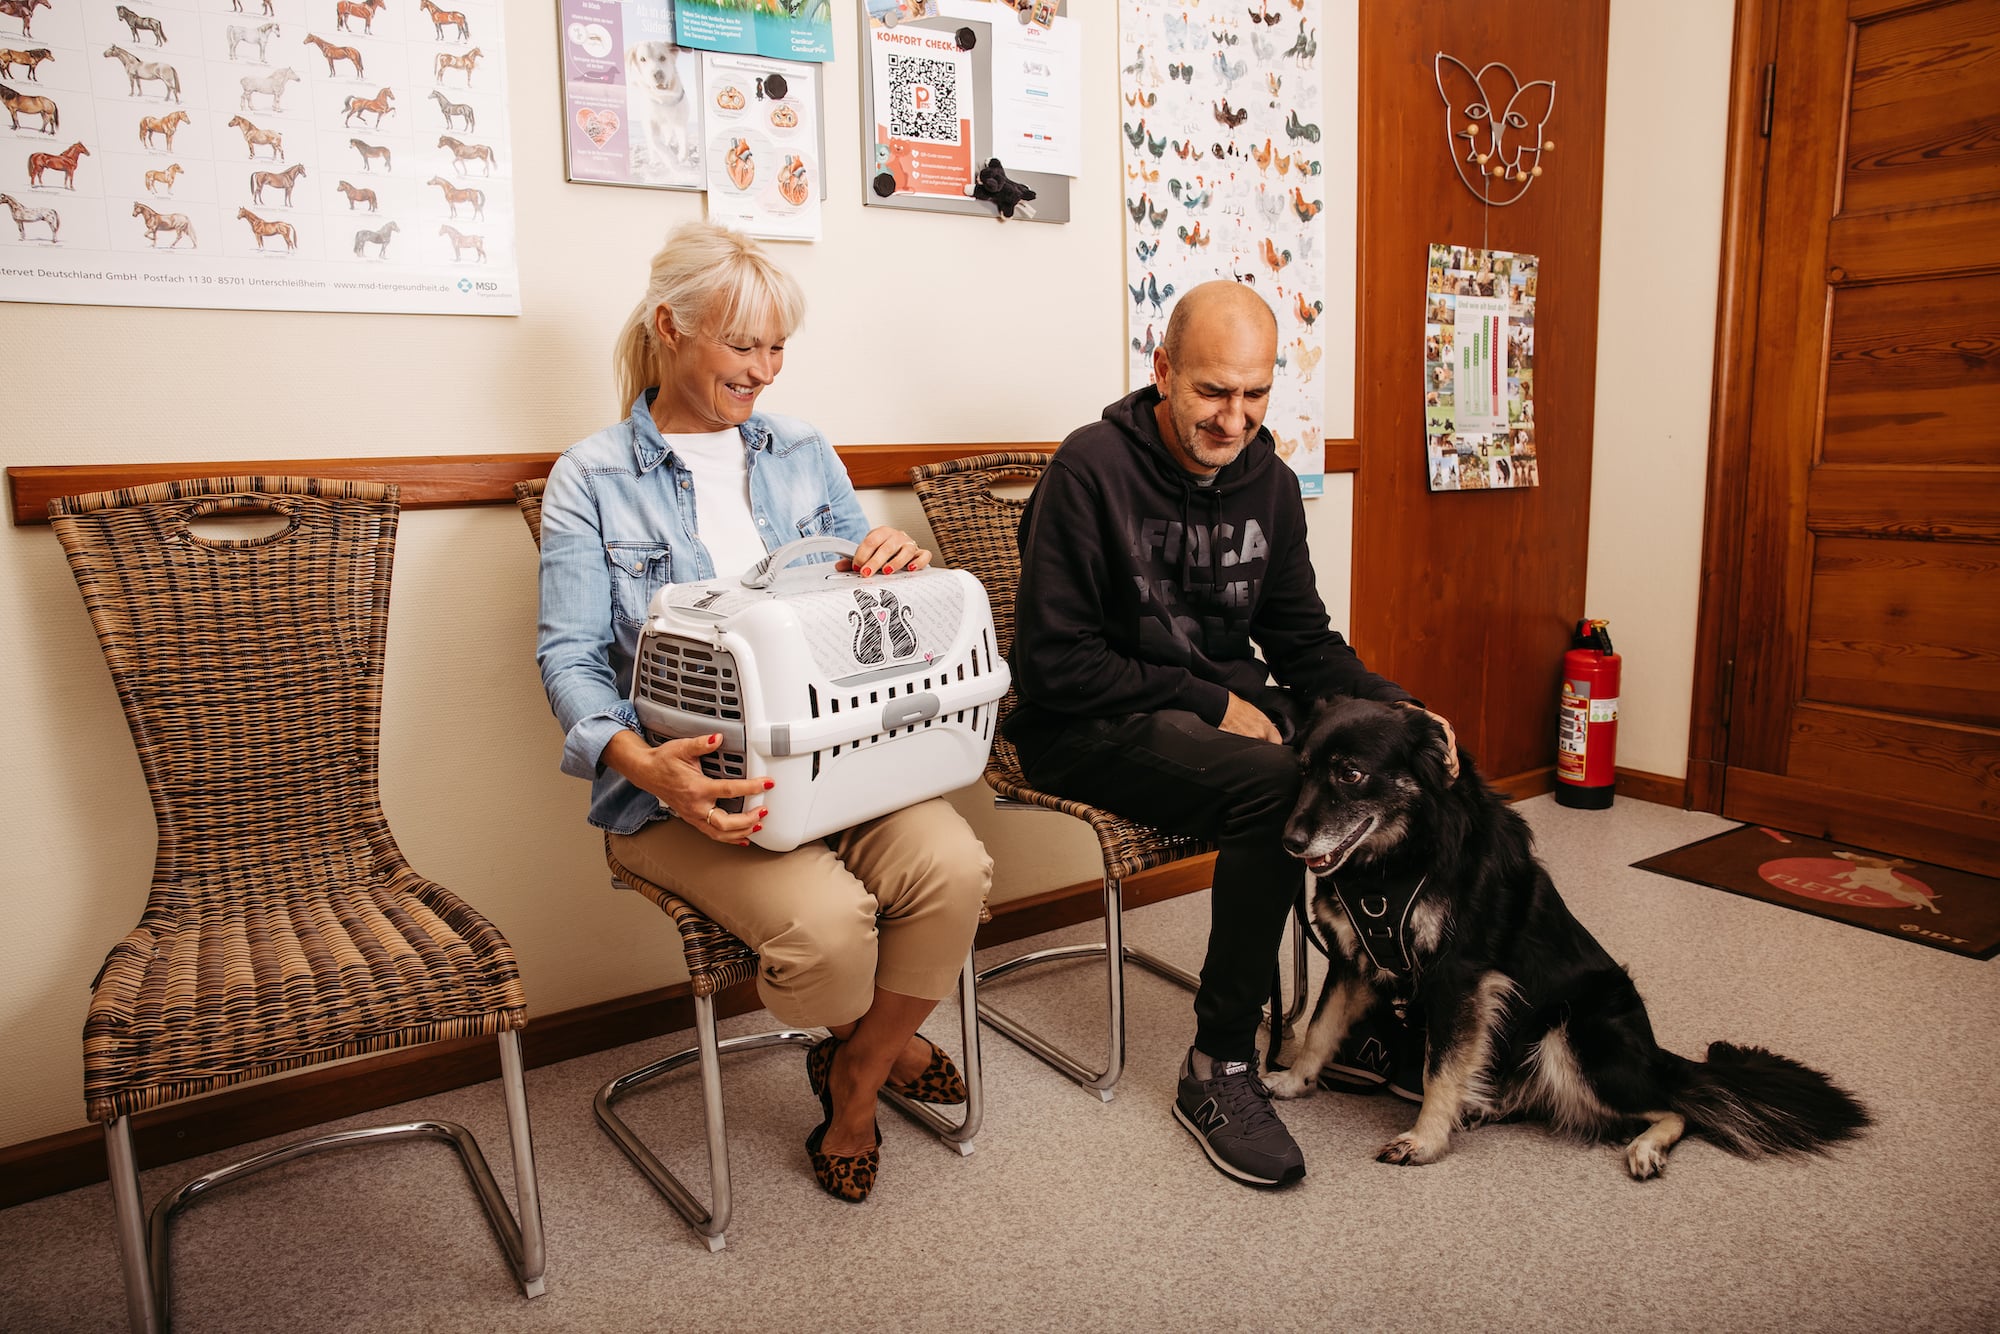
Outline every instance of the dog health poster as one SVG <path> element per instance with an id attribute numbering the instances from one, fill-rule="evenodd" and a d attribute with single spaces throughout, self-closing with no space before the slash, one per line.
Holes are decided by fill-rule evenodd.
<path id="1" fill-rule="evenodd" d="M 702 105 L 699 55 L 676 44 L 672 0 L 561 0 L 561 41 L 565 120 L 566 178 L 572 182 L 700 190 L 707 186 L 702 151 Z"/>
<path id="2" fill-rule="evenodd" d="M 1534 418 L 1534 314 L 1540 263 L 1535 255 L 1433 243 L 1429 248 L 1425 301 L 1424 401 L 1427 468 L 1430 491 L 1454 491 L 1519 488 L 1539 485 Z"/>
<path id="3" fill-rule="evenodd" d="M 0 300 L 129 306 L 513 315 L 519 312 L 504 30 L 500 0 L 267 0 L 57 0 L 20 16 L 0 13 L 0 46 L 16 57 L 0 80 L 11 116 L 0 122 L 0 193 L 11 216 L 0 220 Z"/>

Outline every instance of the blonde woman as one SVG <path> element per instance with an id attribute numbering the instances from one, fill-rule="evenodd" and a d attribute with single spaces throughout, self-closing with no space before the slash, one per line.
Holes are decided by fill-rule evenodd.
<path id="1" fill-rule="evenodd" d="M 778 376 L 805 302 L 796 282 L 751 240 L 712 223 L 678 227 L 652 261 L 647 288 L 618 337 L 613 361 L 626 418 L 572 446 L 553 467 L 543 500 L 538 661 L 553 710 L 564 728 L 563 771 L 591 781 L 590 822 L 607 830 L 619 861 L 689 901 L 759 953 L 759 996 L 779 1021 L 831 1031 L 807 1056 L 808 1080 L 825 1114 L 806 1142 L 815 1177 L 830 1194 L 858 1203 L 871 1191 L 880 1158 L 875 1098 L 885 1083 L 926 1102 L 963 1102 L 966 1089 L 950 1057 L 916 1033 L 920 1023 L 954 986 L 991 880 L 991 863 L 977 837 L 947 802 L 934 798 L 783 854 L 750 846 L 772 785 L 766 780 L 712 780 L 699 767 L 719 736 L 648 742 L 627 698 L 637 640 L 651 597 L 662 585 L 737 573 L 790 540 L 829 533 L 858 543 L 852 565 L 863 577 L 924 568 L 932 557 L 900 529 L 869 526 L 836 453 L 809 423 L 756 410 L 759 396 Z M 720 803 L 744 797 L 740 814 Z"/>

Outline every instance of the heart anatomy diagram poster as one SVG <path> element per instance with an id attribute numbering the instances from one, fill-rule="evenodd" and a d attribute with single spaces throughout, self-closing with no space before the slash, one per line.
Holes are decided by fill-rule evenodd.
<path id="1" fill-rule="evenodd" d="M 6 112 L 0 135 L 0 300 L 137 306 L 511 315 L 520 313 L 502 5 L 499 0 L 7 0 L 0 4 L 0 81 Z"/>

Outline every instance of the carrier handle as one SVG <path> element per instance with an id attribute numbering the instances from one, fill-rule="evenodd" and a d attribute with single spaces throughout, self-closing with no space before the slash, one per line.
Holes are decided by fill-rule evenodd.
<path id="1" fill-rule="evenodd" d="M 781 546 L 768 554 L 743 574 L 740 581 L 743 587 L 757 589 L 769 588 L 784 567 L 807 555 L 831 553 L 851 558 L 858 548 L 855 543 L 834 535 L 816 535 L 795 540 Z"/>

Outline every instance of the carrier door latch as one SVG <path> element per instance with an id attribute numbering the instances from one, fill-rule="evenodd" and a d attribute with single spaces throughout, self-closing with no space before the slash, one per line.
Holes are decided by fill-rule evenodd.
<path id="1" fill-rule="evenodd" d="M 889 701 L 883 708 L 882 721 L 883 731 L 891 731 L 918 722 L 933 720 L 939 713 L 940 701 L 934 693 L 924 691 Z"/>

